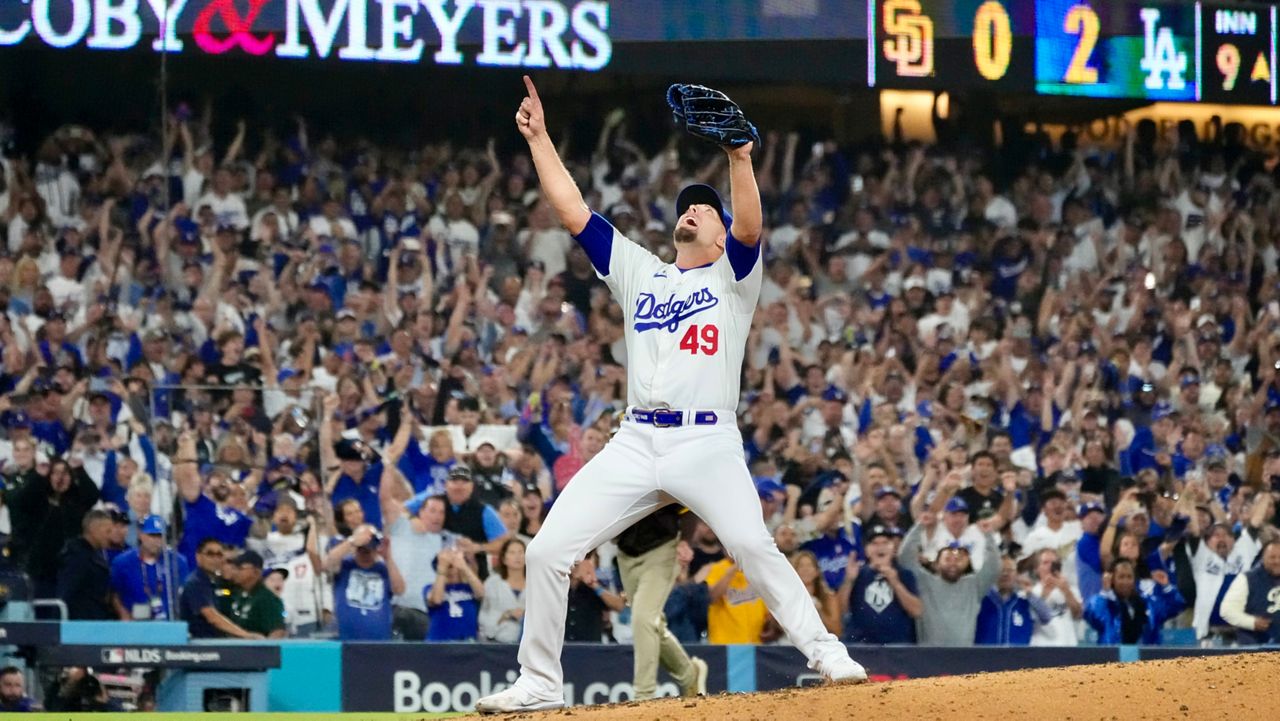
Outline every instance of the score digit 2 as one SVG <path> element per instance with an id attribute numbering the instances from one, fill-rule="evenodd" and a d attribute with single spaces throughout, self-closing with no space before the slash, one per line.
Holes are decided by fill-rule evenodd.
<path id="1" fill-rule="evenodd" d="M 1063 78 L 1063 82 L 1074 84 L 1095 84 L 1098 80 L 1098 70 L 1087 65 L 1099 38 L 1101 24 L 1096 11 L 1088 5 L 1079 4 L 1071 7 L 1064 18 L 1063 31 L 1079 37 L 1077 43 Z"/>

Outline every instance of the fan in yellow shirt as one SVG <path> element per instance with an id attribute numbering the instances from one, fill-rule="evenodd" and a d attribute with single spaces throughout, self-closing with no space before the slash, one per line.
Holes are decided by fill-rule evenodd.
<path id="1" fill-rule="evenodd" d="M 715 563 L 709 568 L 705 581 L 709 589 L 708 630 L 708 642 L 715 644 L 758 644 L 762 642 L 762 632 L 769 614 L 765 603 L 749 584 L 745 576 L 731 559 L 725 558 Z"/>

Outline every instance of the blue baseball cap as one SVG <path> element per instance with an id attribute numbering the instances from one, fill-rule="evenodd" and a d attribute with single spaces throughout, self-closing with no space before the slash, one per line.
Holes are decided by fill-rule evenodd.
<path id="1" fill-rule="evenodd" d="M 198 243 L 200 239 L 200 234 L 199 225 L 195 222 L 188 218 L 178 218 L 174 224 L 179 236 L 179 242 L 184 243 Z"/>
<path id="2" fill-rule="evenodd" d="M 1091 501 L 1080 505 L 1077 512 L 1077 516 L 1082 519 L 1090 513 L 1093 512 L 1106 513 L 1106 508 L 1100 503 Z"/>
<path id="3" fill-rule="evenodd" d="M 681 190 L 676 201 L 676 217 L 682 216 L 689 206 L 696 204 L 704 204 L 712 206 L 719 214 L 726 231 L 732 226 L 732 217 L 725 209 L 719 193 L 712 187 L 706 184 L 694 183 Z"/>
<path id="4" fill-rule="evenodd" d="M 425 503 L 433 494 L 429 491 L 423 491 L 416 494 L 405 502 L 405 508 L 411 516 L 416 516 Z"/>
<path id="5" fill-rule="evenodd" d="M 31 428 L 31 419 L 29 415 L 26 411 L 20 409 L 6 412 L 4 421 L 4 425 L 10 429 Z"/>
<path id="6" fill-rule="evenodd" d="M 966 501 L 962 498 L 954 496 L 945 504 L 945 512 L 950 513 L 968 513 L 970 509 Z"/>
<path id="7" fill-rule="evenodd" d="M 291 368 L 281 368 L 277 374 L 277 382 L 282 383 L 288 379 L 299 375 L 299 371 Z"/>
<path id="8" fill-rule="evenodd" d="M 875 499 L 878 500 L 883 497 L 889 495 L 895 496 L 900 500 L 902 500 L 902 494 L 896 487 L 888 485 L 879 487 L 875 492 Z"/>
<path id="9" fill-rule="evenodd" d="M 1175 411 L 1171 404 L 1165 401 L 1160 401 L 1154 405 L 1152 412 L 1152 420 L 1157 421 L 1173 415 Z"/>
<path id="10" fill-rule="evenodd" d="M 828 401 L 837 401 L 843 404 L 848 400 L 847 394 L 842 390 L 836 387 L 832 386 L 825 390 L 822 396 L 823 400 Z"/>
<path id="11" fill-rule="evenodd" d="M 772 498 L 777 494 L 785 494 L 785 487 L 781 484 L 774 480 L 769 478 L 761 478 L 756 481 L 756 487 L 758 494 L 761 498 Z"/>
<path id="12" fill-rule="evenodd" d="M 144 534 L 157 535 L 163 535 L 166 529 L 166 525 L 162 517 L 158 515 L 153 514 L 145 517 L 139 524 L 139 532 Z"/>

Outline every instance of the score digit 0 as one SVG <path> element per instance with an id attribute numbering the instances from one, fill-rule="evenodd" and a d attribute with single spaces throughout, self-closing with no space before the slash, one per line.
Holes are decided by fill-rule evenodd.
<path id="1" fill-rule="evenodd" d="M 1005 7 L 995 0 L 987 0 L 976 11 L 974 20 L 973 39 L 974 62 L 978 71 L 986 80 L 999 80 L 1006 74 L 1009 66 L 1012 46 L 1012 33 L 1010 17 Z"/>
<path id="2" fill-rule="evenodd" d="M 1229 91 L 1233 90 L 1239 75 L 1241 60 L 1240 52 L 1234 44 L 1225 43 L 1219 47 L 1216 56 L 1217 68 L 1223 76 L 1222 86 L 1224 91 Z"/>

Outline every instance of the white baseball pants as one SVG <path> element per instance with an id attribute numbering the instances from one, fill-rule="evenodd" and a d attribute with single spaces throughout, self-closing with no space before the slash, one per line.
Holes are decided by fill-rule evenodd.
<path id="1" fill-rule="evenodd" d="M 605 448 L 575 475 L 553 506 L 546 521 L 527 549 L 526 614 L 518 658 L 522 670 L 517 685 L 545 700 L 563 697 L 562 651 L 570 572 L 574 564 L 603 542 L 608 541 L 673 497 L 710 525 L 796 647 L 811 661 L 848 652 L 833 634 L 827 632 L 806 589 L 786 558 L 776 547 L 764 524 L 759 499 L 745 462 L 741 436 L 732 413 L 724 413 L 718 425 L 659 428 L 626 421 Z"/>

